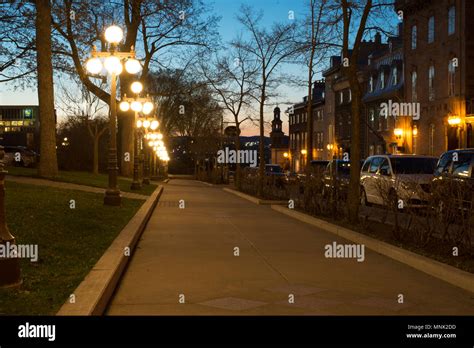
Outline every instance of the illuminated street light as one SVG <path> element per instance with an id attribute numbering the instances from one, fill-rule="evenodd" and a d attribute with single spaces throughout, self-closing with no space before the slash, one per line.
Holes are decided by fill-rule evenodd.
<path id="1" fill-rule="evenodd" d="M 460 124 L 461 122 L 461 118 L 457 116 L 450 116 L 448 119 L 448 124 L 451 126 L 455 126 Z"/>
<path id="2" fill-rule="evenodd" d="M 136 74 L 141 71 L 141 65 L 139 61 L 135 59 L 130 59 L 126 61 L 125 66 L 126 71 L 130 74 Z"/>
<path id="3" fill-rule="evenodd" d="M 113 44 L 117 44 L 122 41 L 123 37 L 123 32 L 121 28 L 115 25 L 108 27 L 105 32 L 105 38 L 108 42 Z"/>
<path id="4" fill-rule="evenodd" d="M 131 104 L 131 109 L 136 112 L 141 112 L 142 110 L 142 103 L 138 101 L 133 101 Z"/>
<path id="5" fill-rule="evenodd" d="M 143 110 L 142 110 L 145 115 L 147 115 L 151 113 L 153 109 L 153 103 L 149 102 L 145 102 L 143 105 Z"/>
<path id="6" fill-rule="evenodd" d="M 105 59 L 104 64 L 105 69 L 111 74 L 119 75 L 123 72 L 123 67 L 121 61 L 118 57 L 114 56 L 110 56 Z"/>
<path id="7" fill-rule="evenodd" d="M 122 101 L 119 105 L 120 110 L 124 112 L 128 112 L 126 111 L 130 110 L 130 104 L 126 101 Z"/>
<path id="8" fill-rule="evenodd" d="M 141 82 L 137 81 L 136 81 L 131 84 L 131 88 L 132 92 L 136 94 L 140 94 L 143 89 L 143 86 Z"/>
<path id="9" fill-rule="evenodd" d="M 86 66 L 87 71 L 88 71 L 92 74 L 99 74 L 102 70 L 103 67 L 100 59 L 98 58 L 92 58 L 87 61 Z"/>
<path id="10" fill-rule="evenodd" d="M 153 131 L 157 129 L 159 126 L 159 122 L 157 120 L 153 120 L 150 125 L 150 129 Z"/>
<path id="11" fill-rule="evenodd" d="M 105 31 L 105 40 L 110 43 L 109 47 L 110 51 L 98 51 L 94 46 L 91 53 L 91 57 L 86 63 L 86 68 L 88 72 L 94 75 L 98 74 L 105 68 L 107 72 L 111 74 L 109 131 L 110 135 L 108 155 L 108 186 L 105 192 L 104 203 L 105 205 L 121 206 L 121 195 L 120 190 L 117 184 L 118 170 L 117 145 L 117 133 L 116 135 L 117 124 L 116 79 L 123 71 L 123 62 L 125 62 L 125 68 L 128 73 L 137 73 L 141 68 L 141 64 L 136 60 L 133 46 L 130 52 L 120 52 L 117 45 L 123 40 L 123 30 L 119 27 L 114 25 L 109 27 Z M 121 102 L 120 110 L 125 111 L 132 106 Z M 103 64 L 100 59 L 104 60 Z"/>

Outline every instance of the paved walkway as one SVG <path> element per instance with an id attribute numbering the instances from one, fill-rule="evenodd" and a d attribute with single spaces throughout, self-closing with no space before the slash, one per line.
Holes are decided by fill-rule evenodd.
<path id="1" fill-rule="evenodd" d="M 128 268 L 108 309 L 108 315 L 304 315 L 308 314 L 325 315 L 395 315 L 412 314 L 437 315 L 474 314 L 474 295 L 367 249 L 364 262 L 358 262 L 354 259 L 325 259 L 325 245 L 333 243 L 350 243 L 334 235 L 293 219 L 266 206 L 256 205 L 220 189 L 189 180 L 171 180 L 165 187 L 160 203 L 154 212 Z M 403 305 L 396 302 L 400 293 L 405 297 Z M 185 208 L 179 209 L 178 200 L 184 200 Z M 234 256 L 234 247 L 239 247 L 240 256 Z M 295 302 L 290 302 L 292 294 Z"/>
<path id="2" fill-rule="evenodd" d="M 63 182 L 59 182 L 50 180 L 34 178 L 29 177 L 13 176 L 7 176 L 6 181 L 35 185 L 53 187 L 63 189 L 83 191 L 87 192 L 96 193 L 104 193 L 105 189 L 101 188 L 71 183 Z M 145 195 L 121 191 L 122 197 L 126 198 L 144 200 L 148 199 L 149 197 Z"/>

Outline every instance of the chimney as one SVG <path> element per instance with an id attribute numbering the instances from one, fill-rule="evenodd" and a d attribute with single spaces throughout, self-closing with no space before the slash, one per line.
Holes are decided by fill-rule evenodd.
<path id="1" fill-rule="evenodd" d="M 323 80 L 317 80 L 319 81 L 315 81 L 313 85 L 313 90 L 312 97 L 313 101 L 316 100 L 320 100 L 323 98 L 323 94 L 325 90 L 325 81 Z"/>

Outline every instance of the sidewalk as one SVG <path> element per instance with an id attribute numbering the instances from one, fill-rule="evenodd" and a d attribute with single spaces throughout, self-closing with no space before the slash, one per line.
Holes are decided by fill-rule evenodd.
<path id="1" fill-rule="evenodd" d="M 25 184 L 44 186 L 53 187 L 63 189 L 75 190 L 88 192 L 95 193 L 104 193 L 105 188 L 101 188 L 70 183 L 53 181 L 44 179 L 33 178 L 29 177 L 13 176 L 9 176 L 7 175 L 5 180 L 7 181 Z M 127 198 L 133 199 L 146 200 L 149 196 L 133 193 L 125 192 L 121 192 L 122 197 Z"/>
<path id="2" fill-rule="evenodd" d="M 342 238 L 274 211 L 270 207 L 257 205 L 215 187 L 189 180 L 172 180 L 165 187 L 162 197 L 149 222 L 135 253 L 108 309 L 108 315 L 470 315 L 474 314 L 474 298 L 472 294 L 391 259 L 366 249 L 364 262 L 358 262 L 354 259 L 325 258 L 325 246 L 333 243 L 352 244 Z M 404 302 L 398 303 L 398 295 L 403 294 Z M 184 209 L 179 208 L 179 200 L 184 200 Z M 235 247 L 239 247 L 239 256 L 235 256 Z M 289 302 L 290 295 L 294 295 L 294 303 Z"/>

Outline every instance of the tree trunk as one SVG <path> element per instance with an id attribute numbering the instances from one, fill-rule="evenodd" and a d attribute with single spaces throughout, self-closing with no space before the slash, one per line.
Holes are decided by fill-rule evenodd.
<path id="1" fill-rule="evenodd" d="M 348 198 L 349 220 L 353 223 L 359 223 L 360 187 L 360 161 L 361 157 L 360 120 L 361 91 L 357 76 L 357 72 L 354 70 L 349 71 L 349 79 L 353 97 L 352 100 L 351 111 L 352 113 L 351 134 L 350 160 L 351 164 Z"/>
<path id="2" fill-rule="evenodd" d="M 93 174 L 96 174 L 96 176 L 99 172 L 99 144 L 100 136 L 97 134 L 95 134 L 93 140 Z"/>
<path id="3" fill-rule="evenodd" d="M 239 190 L 241 190 L 242 186 L 242 182 L 241 166 L 240 161 L 237 161 L 236 166 L 236 170 L 234 178 L 235 183 L 235 187 Z M 237 134 L 235 138 L 235 144 L 237 155 L 237 157 L 241 148 L 240 139 L 240 129 L 238 125 L 236 127 Z"/>
<path id="4" fill-rule="evenodd" d="M 38 84 L 39 117 L 40 123 L 40 160 L 38 168 L 38 175 L 42 177 L 46 177 L 50 178 L 58 175 L 58 168 L 56 150 L 56 125 L 54 103 L 54 95 L 51 40 L 51 6 L 49 0 L 38 0 L 35 2 L 36 8 L 36 36 L 37 58 Z"/>
<path id="5" fill-rule="evenodd" d="M 258 196 L 263 198 L 263 191 L 264 183 L 265 169 L 264 146 L 264 114 L 265 92 L 265 85 L 262 89 L 262 92 L 260 102 L 260 131 L 259 154 L 260 162 L 259 167 L 258 190 Z"/>

